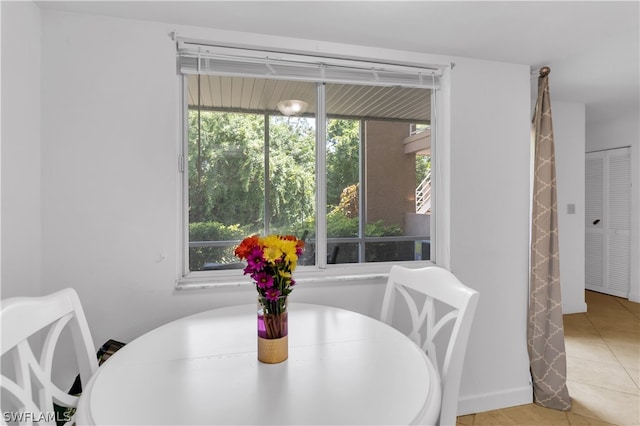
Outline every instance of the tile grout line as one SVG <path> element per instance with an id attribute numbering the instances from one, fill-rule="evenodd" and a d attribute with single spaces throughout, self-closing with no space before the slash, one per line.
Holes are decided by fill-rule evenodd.
<path id="1" fill-rule="evenodd" d="M 604 337 L 600 329 L 589 316 L 589 310 L 583 314 L 592 328 L 597 334 L 599 338 L 604 344 L 613 356 L 619 367 L 621 367 L 627 376 L 635 383 L 635 382 L 610 345 Z M 599 386 L 580 382 L 580 381 L 573 380 L 574 382 L 600 389 L 614 392 L 618 392 L 625 395 L 629 395 L 633 397 L 638 397 L 638 394 L 631 394 L 618 390 L 606 388 Z M 609 423 L 603 419 L 596 412 L 594 417 L 583 415 L 581 416 L 600 422 Z M 618 308 L 622 308 L 623 311 L 630 311 L 618 300 L 614 298 Z M 568 422 L 569 426 L 571 423 L 569 420 Z M 607 311 L 606 306 L 604 309 Z M 635 316 L 636 315 L 631 312 Z"/>
<path id="2" fill-rule="evenodd" d="M 594 329 L 598 334 L 600 338 L 612 354 L 616 361 L 623 370 L 632 383 L 634 383 L 639 390 L 640 388 L 626 367 L 621 361 L 616 353 L 609 343 L 604 337 L 601 331 L 598 326 L 594 324 L 592 320 L 586 315 L 585 315 L 589 321 L 592 325 Z M 637 318 L 634 312 L 629 309 L 622 303 L 618 297 L 612 296 L 610 297 L 615 301 L 617 305 L 621 310 L 625 312 L 629 312 L 634 318 Z M 615 390 L 628 395 L 634 395 L 623 391 Z"/>
<path id="3" fill-rule="evenodd" d="M 622 301 L 624 299 L 616 297 L 614 299 L 624 310 L 628 312 L 639 321 L 640 321 L 640 317 L 633 311 L 626 306 Z"/>
<path id="4" fill-rule="evenodd" d="M 604 391 L 610 392 L 614 392 L 626 395 L 633 397 L 640 398 L 640 395 L 619 390 L 608 388 L 601 386 L 593 384 L 588 383 L 584 383 L 576 380 L 571 380 L 571 382 L 577 383 L 577 384 L 591 387 L 603 390 Z"/>

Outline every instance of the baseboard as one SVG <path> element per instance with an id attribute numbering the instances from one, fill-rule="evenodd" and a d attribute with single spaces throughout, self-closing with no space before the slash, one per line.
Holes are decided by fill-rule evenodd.
<path id="1" fill-rule="evenodd" d="M 636 293 L 629 293 L 628 298 L 629 301 L 636 302 L 636 303 L 640 302 L 640 294 Z"/>
<path id="2" fill-rule="evenodd" d="M 519 388 L 515 388 L 492 393 L 481 394 L 460 398 L 458 404 L 458 415 L 464 415 L 488 411 L 522 405 L 528 404 L 533 402 L 533 390 L 531 385 Z"/>
<path id="3" fill-rule="evenodd" d="M 582 313 L 587 312 L 587 306 L 586 302 L 583 302 L 575 304 L 567 305 L 565 306 L 563 303 L 563 314 L 567 314 Z"/>

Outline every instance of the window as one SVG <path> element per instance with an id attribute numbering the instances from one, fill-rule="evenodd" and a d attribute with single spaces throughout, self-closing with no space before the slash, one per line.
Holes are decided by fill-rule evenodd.
<path id="1" fill-rule="evenodd" d="M 433 89 L 437 88 L 438 71 L 434 69 L 364 63 L 341 60 L 192 45 L 179 43 L 179 63 L 183 78 L 185 111 L 184 152 L 184 212 L 185 276 L 194 272 L 243 268 L 233 256 L 233 249 L 246 235 L 274 233 L 294 234 L 306 242 L 305 254 L 298 264 L 323 269 L 333 264 L 423 260 L 431 258 L 431 142 Z M 278 108 L 278 102 L 300 99 L 305 107 L 292 115 Z"/>

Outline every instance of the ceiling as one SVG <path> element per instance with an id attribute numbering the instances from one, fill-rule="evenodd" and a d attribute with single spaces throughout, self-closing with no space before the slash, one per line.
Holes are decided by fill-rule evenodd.
<path id="1" fill-rule="evenodd" d="M 40 7 L 137 19 L 323 41 L 524 64 L 531 66 L 533 71 L 544 65 L 551 66 L 550 83 L 552 99 L 586 103 L 588 120 L 605 119 L 633 108 L 638 109 L 640 61 L 640 1 L 329 1 L 299 1 L 37 1 Z"/>
<path id="2" fill-rule="evenodd" d="M 219 110 L 261 113 L 267 112 L 279 114 L 277 104 L 281 100 L 302 100 L 308 104 L 307 115 L 315 116 L 316 92 L 316 83 L 298 81 L 204 75 L 200 76 L 200 88 L 198 92 L 198 75 L 188 75 L 188 105 L 195 108 L 199 105 L 205 110 Z M 429 123 L 431 112 L 431 93 L 429 89 L 326 83 L 326 114 L 332 118 L 343 118 L 402 121 L 414 123 Z"/>

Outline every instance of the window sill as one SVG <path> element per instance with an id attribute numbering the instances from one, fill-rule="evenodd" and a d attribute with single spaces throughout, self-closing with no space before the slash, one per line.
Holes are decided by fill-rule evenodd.
<path id="1" fill-rule="evenodd" d="M 367 281 L 387 278 L 391 265 L 400 264 L 409 267 L 417 268 L 435 265 L 430 261 L 411 261 L 409 262 L 392 262 L 361 264 L 350 264 L 330 265 L 325 269 L 318 269 L 312 266 L 300 266 L 294 274 L 297 284 L 326 285 L 335 284 L 340 285 L 357 284 Z M 229 270 L 225 271 L 202 271 L 194 272 L 177 280 L 175 289 L 181 291 L 186 290 L 243 287 L 252 284 L 250 278 L 244 275 L 242 270 Z"/>

